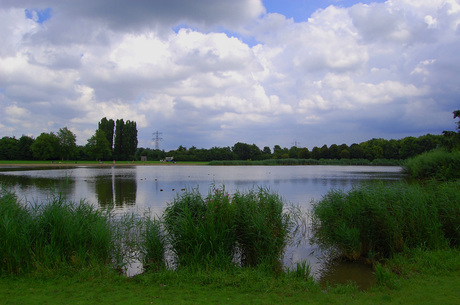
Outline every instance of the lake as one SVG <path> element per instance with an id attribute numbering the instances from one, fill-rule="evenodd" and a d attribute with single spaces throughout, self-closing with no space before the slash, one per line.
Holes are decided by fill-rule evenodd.
<path id="1" fill-rule="evenodd" d="M 0 184 L 4 185 L 15 192 L 22 201 L 39 202 L 59 194 L 72 201 L 84 199 L 100 208 L 113 207 L 116 214 L 130 212 L 141 214 L 148 210 L 153 214 L 160 215 L 169 202 L 188 189 L 198 189 L 202 195 L 206 196 L 209 190 L 215 187 L 224 187 L 227 192 L 232 193 L 238 190 L 243 191 L 261 187 L 268 188 L 282 197 L 286 204 L 292 204 L 298 206 L 306 213 L 311 210 L 312 202 L 319 200 L 331 189 L 348 190 L 364 182 L 371 181 L 396 181 L 404 178 L 400 167 L 386 166 L 230 166 L 190 166 L 173 164 L 154 166 L 77 167 L 67 168 L 14 168 L 8 167 L 0 168 Z M 307 260 L 316 274 L 321 274 L 323 269 L 320 250 L 314 245 L 310 245 L 308 241 L 304 241 L 297 247 L 288 248 L 285 257 L 285 264 L 289 266 L 301 260 Z"/>

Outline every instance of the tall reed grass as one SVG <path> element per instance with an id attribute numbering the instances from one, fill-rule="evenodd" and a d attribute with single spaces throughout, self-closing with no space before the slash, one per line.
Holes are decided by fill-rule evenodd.
<path id="1" fill-rule="evenodd" d="M 223 189 L 213 188 L 204 199 L 197 190 L 189 191 L 179 197 L 168 206 L 164 214 L 164 220 L 170 243 L 175 256 L 178 267 L 187 266 L 193 266 L 227 268 L 235 265 L 246 266 L 252 266 L 265 265 L 273 269 L 280 269 L 281 259 L 285 247 L 289 238 L 291 223 L 289 215 L 283 211 L 283 202 L 279 196 L 262 188 L 257 191 L 237 192 L 232 196 Z"/>
<path id="2" fill-rule="evenodd" d="M 429 180 L 448 181 L 460 178 L 460 151 L 454 151 L 450 152 L 442 149 L 424 153 L 415 157 L 408 159 L 404 164 L 404 171 L 413 178 L 419 180 Z"/>
<path id="3" fill-rule="evenodd" d="M 319 202 L 313 208 L 313 222 L 314 240 L 323 245 L 333 248 L 338 249 L 341 254 L 351 260 L 355 260 L 360 257 L 375 258 L 389 257 L 408 248 L 422 247 L 429 249 L 437 249 L 450 246 L 458 246 L 459 242 L 460 208 L 460 184 L 458 181 L 441 185 L 433 184 L 427 188 L 416 184 L 399 183 L 389 184 L 377 183 L 355 188 L 348 192 L 336 190 L 330 192 Z"/>
<path id="4" fill-rule="evenodd" d="M 34 204 L 27 207 L 20 204 L 14 194 L 3 191 L 0 201 L 0 271 L 10 273 L 20 273 L 35 270 L 51 270 L 64 267 L 79 268 L 95 265 L 103 265 L 109 263 L 113 247 L 109 219 L 108 215 L 95 209 L 91 205 L 83 203 L 77 204 L 66 202 L 62 197 L 56 197 L 46 204 Z"/>
<path id="5" fill-rule="evenodd" d="M 246 192 L 237 192 L 232 196 L 222 188 L 213 188 L 205 198 L 196 190 L 190 190 L 177 197 L 166 209 L 161 218 L 151 218 L 148 213 L 142 217 L 133 214 L 115 215 L 108 211 L 98 210 L 84 201 L 77 203 L 69 202 L 58 196 L 47 202 L 38 204 L 22 203 L 11 193 L 3 191 L 0 197 L 0 273 L 52 272 L 89 268 L 102 268 L 123 272 L 129 264 L 135 261 L 143 262 L 144 270 L 158 271 L 169 267 L 167 257 L 171 251 L 174 259 L 175 268 L 190 267 L 203 269 L 227 269 L 239 266 L 244 267 L 266 266 L 272 270 L 280 271 L 282 255 L 289 239 L 293 222 L 280 197 L 263 188 Z"/>

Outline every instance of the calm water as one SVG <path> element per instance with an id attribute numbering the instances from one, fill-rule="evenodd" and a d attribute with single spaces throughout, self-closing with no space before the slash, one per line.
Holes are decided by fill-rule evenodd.
<path id="1" fill-rule="evenodd" d="M 313 200 L 318 200 L 331 189 L 339 189 L 348 190 L 363 182 L 373 180 L 393 181 L 403 179 L 400 167 L 354 166 L 189 166 L 166 165 L 165 166 L 107 167 L 100 168 L 96 167 L 29 169 L 0 168 L 0 183 L 15 191 L 23 201 L 40 202 L 57 194 L 63 194 L 68 200 L 77 201 L 84 199 L 102 208 L 114 205 L 117 213 L 133 212 L 141 214 L 148 209 L 155 214 L 161 214 L 168 202 L 172 202 L 176 196 L 188 189 L 197 188 L 204 197 L 210 188 L 224 186 L 229 193 L 238 190 L 242 191 L 259 187 L 265 187 L 279 194 L 286 203 L 297 205 L 305 212 L 310 211 Z M 285 265 L 290 265 L 301 260 L 309 260 L 314 272 L 330 275 L 331 270 L 323 271 L 320 258 L 321 254 L 317 248 L 306 241 L 296 247 L 289 247 L 285 257 Z"/>

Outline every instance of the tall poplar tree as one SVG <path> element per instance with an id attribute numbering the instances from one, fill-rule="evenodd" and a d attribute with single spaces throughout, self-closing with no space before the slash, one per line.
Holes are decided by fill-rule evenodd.
<path id="1" fill-rule="evenodd" d="M 114 131 L 115 123 L 113 119 L 109 119 L 109 120 L 105 117 L 103 118 L 102 118 L 98 125 L 98 129 L 104 132 L 107 139 L 110 145 L 110 150 L 114 149 L 113 148 L 114 142 Z"/>
<path id="2" fill-rule="evenodd" d="M 124 120 L 122 119 L 118 119 L 116 120 L 115 129 L 115 133 L 113 151 L 113 156 L 115 160 L 126 160 L 126 157 L 124 153 L 124 147 L 123 149 L 124 140 L 123 142 L 124 134 Z"/>

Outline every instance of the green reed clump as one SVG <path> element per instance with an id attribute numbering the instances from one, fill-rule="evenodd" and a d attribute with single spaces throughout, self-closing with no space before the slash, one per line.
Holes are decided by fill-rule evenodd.
<path id="1" fill-rule="evenodd" d="M 231 202 L 229 195 L 225 190 L 216 189 L 209 192 L 208 196 L 204 200 L 201 196 L 198 190 L 189 191 L 177 197 L 166 209 L 163 216 L 171 248 L 175 255 L 178 266 L 197 265 L 212 265 L 218 267 L 230 266 L 232 262 L 235 240 L 234 220 L 235 210 Z"/>
<path id="2" fill-rule="evenodd" d="M 97 210 L 89 204 L 82 202 L 78 204 L 71 202 L 66 202 L 62 197 L 57 197 L 48 203 L 34 206 L 33 211 L 34 215 L 32 248 L 34 259 L 36 265 L 46 269 L 53 269 L 61 264 L 80 268 L 91 264 L 104 265 L 110 262 L 112 247 L 112 234 L 110 226 L 110 219 L 109 215 Z"/>
<path id="3" fill-rule="evenodd" d="M 281 259 L 289 238 L 289 234 L 292 224 L 289 214 L 283 212 L 283 200 L 276 194 L 272 193 L 267 189 L 263 188 L 259 188 L 258 192 L 253 190 L 245 193 L 236 192 L 233 197 L 233 201 L 236 207 L 236 236 L 238 245 L 238 249 L 242 266 L 248 266 L 267 265 L 277 272 L 281 271 Z"/>
<path id="4" fill-rule="evenodd" d="M 458 179 L 460 178 L 460 151 L 454 151 L 450 152 L 445 150 L 440 149 L 424 153 L 415 157 L 406 160 L 404 167 L 405 172 L 415 179 L 420 180 L 431 180 L 446 181 Z"/>
<path id="5" fill-rule="evenodd" d="M 54 270 L 65 267 L 74 268 L 80 268 L 90 266 L 99 266 L 107 264 L 110 260 L 112 248 L 112 237 L 108 215 L 98 211 L 90 205 L 83 202 L 77 204 L 65 202 L 61 197 L 56 197 L 48 203 L 29 207 L 22 206 L 12 194 L 2 194 L 0 201 L 1 212 L 0 225 L 0 242 L 1 246 L 0 255 L 0 271 L 10 273 L 19 273 L 37 270 Z"/>
<path id="6" fill-rule="evenodd" d="M 163 217 L 169 241 L 179 267 L 184 266 L 199 266 L 225 268 L 236 265 L 243 266 L 250 266 L 265 265 L 274 270 L 281 269 L 281 258 L 288 240 L 291 226 L 289 215 L 283 212 L 283 202 L 277 194 L 273 194 L 264 188 L 257 191 L 237 192 L 231 197 L 224 189 L 212 189 L 204 200 L 197 190 L 188 191 L 180 196 L 166 208 Z"/>
<path id="7" fill-rule="evenodd" d="M 17 199 L 14 194 L 2 190 L 0 194 L 0 273 L 20 273 L 30 268 L 32 264 L 30 249 L 32 217 L 27 209 L 26 209 L 17 203 Z"/>
<path id="8" fill-rule="evenodd" d="M 149 217 L 145 217 L 143 221 L 143 226 L 144 228 L 141 235 L 140 250 L 142 259 L 143 267 L 145 271 L 157 271 L 164 270 L 166 267 L 165 255 L 166 249 L 166 238 L 161 221 L 158 219 L 152 219 Z"/>
<path id="9" fill-rule="evenodd" d="M 404 183 L 387 184 L 377 183 L 355 188 L 348 192 L 338 191 L 331 191 L 318 203 L 313 207 L 314 221 L 313 229 L 315 239 L 318 243 L 338 249 L 343 256 L 353 260 L 362 256 L 372 258 L 389 257 L 405 248 L 411 248 L 422 247 L 430 249 L 437 249 L 458 242 L 459 204 L 458 193 L 460 189 L 458 183 L 444 186 L 441 191 L 438 187 L 426 188 L 419 185 L 411 185 Z"/>

